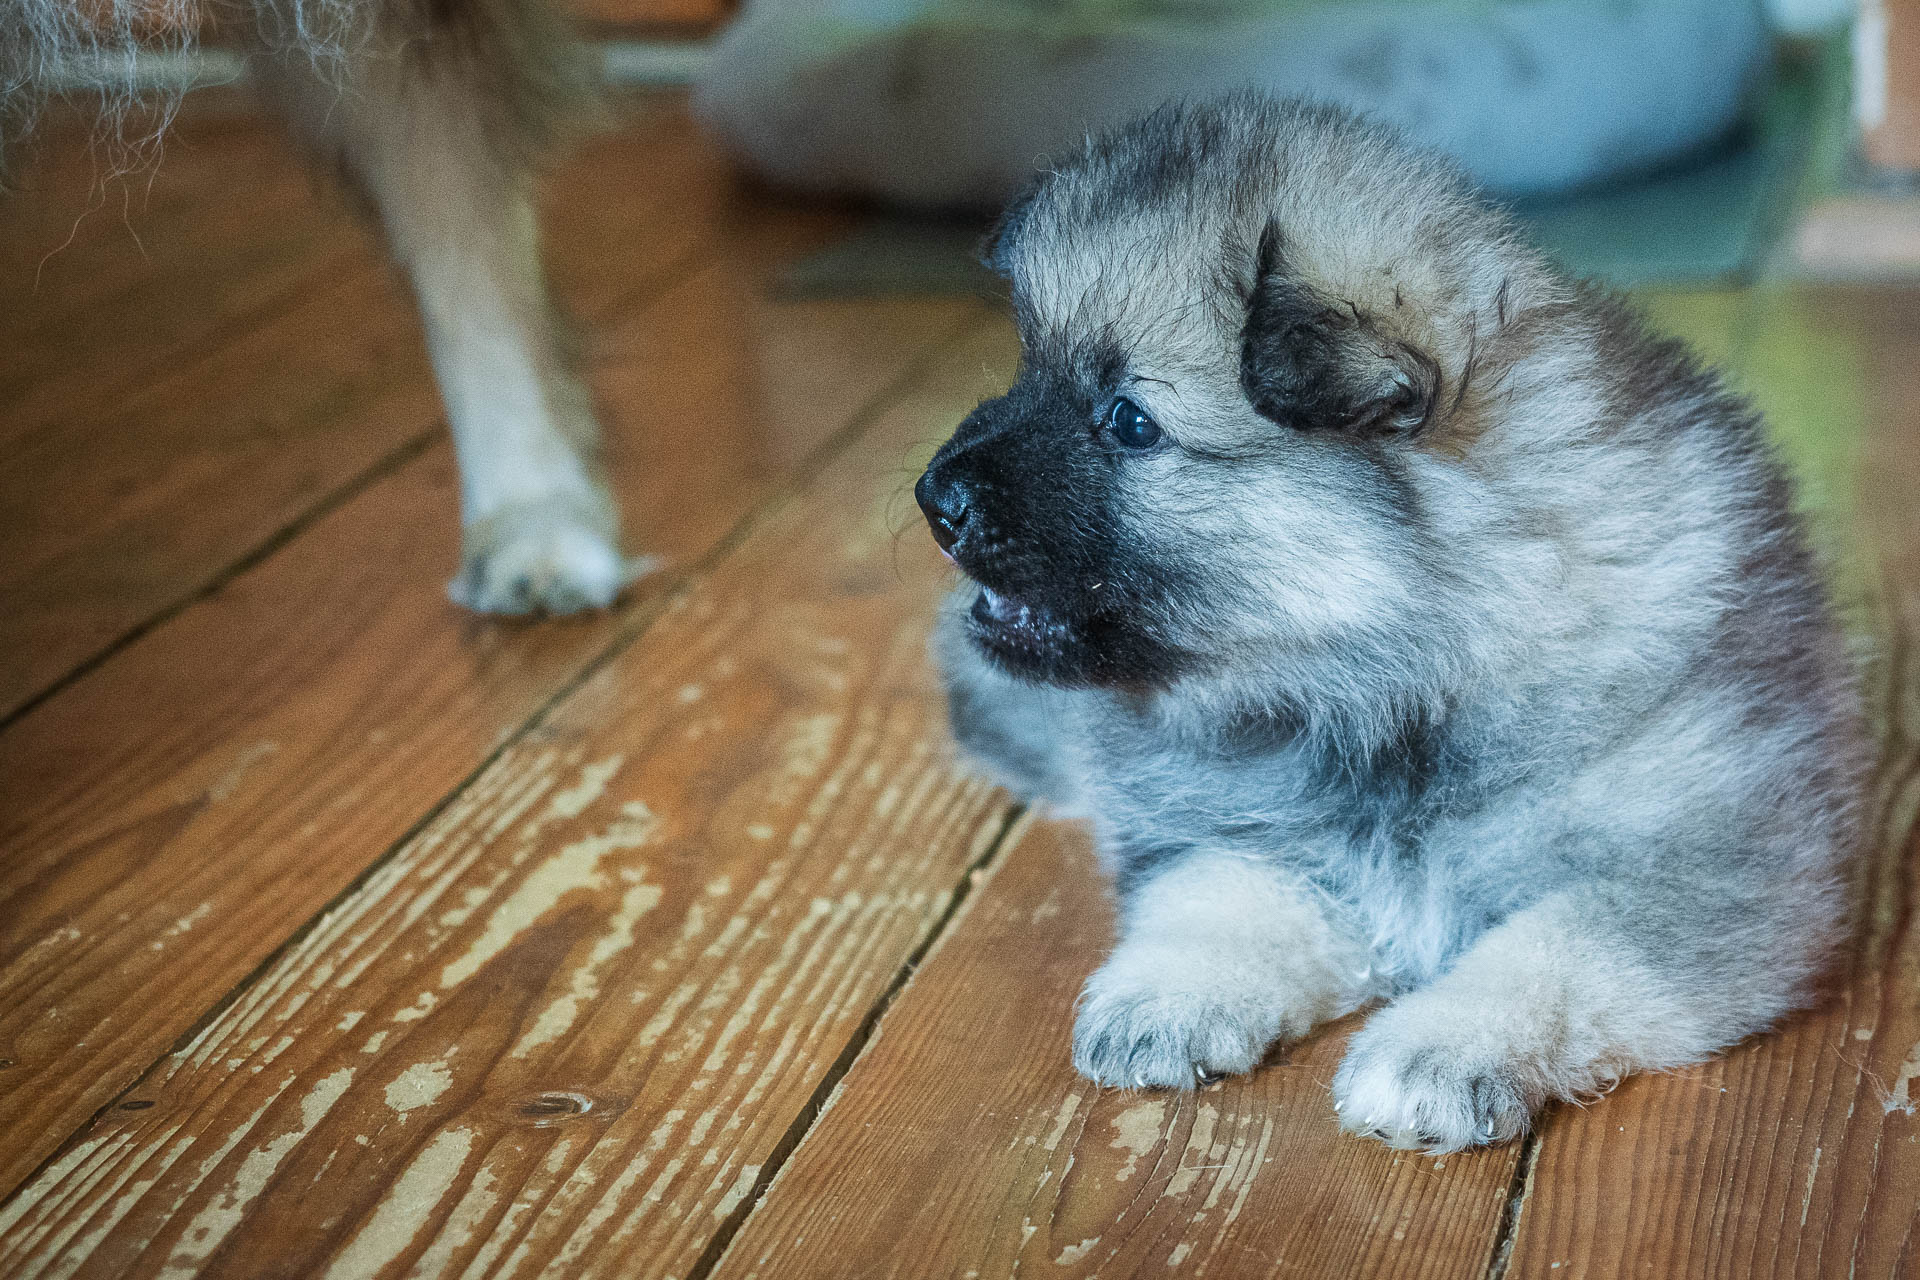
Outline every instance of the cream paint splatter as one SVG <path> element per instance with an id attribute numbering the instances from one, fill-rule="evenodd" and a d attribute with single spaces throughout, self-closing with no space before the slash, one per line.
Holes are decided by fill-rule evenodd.
<path id="1" fill-rule="evenodd" d="M 574 786 L 555 793 L 549 802 L 548 813 L 552 818 L 571 819 L 579 816 L 604 793 L 605 786 L 624 764 L 624 755 L 616 754 L 603 760 L 582 766 L 581 781 Z"/>
<path id="2" fill-rule="evenodd" d="M 377 1275 L 404 1252 L 449 1193 L 471 1149 L 474 1136 L 469 1128 L 455 1128 L 439 1133 L 401 1175 L 380 1202 L 372 1217 L 338 1256 L 325 1274 L 325 1280 L 358 1280 Z"/>
<path id="3" fill-rule="evenodd" d="M 212 910 L 212 902 L 202 902 L 189 913 L 179 918 L 166 931 L 166 936 L 175 937 L 183 935 L 191 930 L 195 924 L 206 918 Z"/>
<path id="4" fill-rule="evenodd" d="M 605 832 L 568 844 L 534 868 L 504 902 L 494 909 L 480 935 L 465 953 L 442 970 L 441 985 L 447 989 L 467 980 L 570 892 L 604 888 L 607 882 L 600 865 L 609 854 L 640 848 L 652 838 L 659 822 L 643 803 L 631 802 L 622 807 L 622 815 Z"/>
<path id="5" fill-rule="evenodd" d="M 300 1101 L 301 1125 L 248 1153 L 229 1185 L 207 1203 L 189 1224 L 167 1265 L 159 1274 L 160 1280 L 185 1280 L 199 1273 L 200 1267 L 239 1224 L 252 1203 L 263 1192 L 284 1158 L 307 1136 L 345 1092 L 353 1077 L 353 1068 L 340 1068 L 318 1081 Z"/>
<path id="6" fill-rule="evenodd" d="M 1066 1247 L 1054 1260 L 1057 1265 L 1063 1266 L 1070 1265 L 1081 1260 L 1099 1243 L 1099 1236 L 1082 1240 L 1079 1244 Z"/>
<path id="7" fill-rule="evenodd" d="M 413 1005 L 398 1011 L 393 1015 L 391 1020 L 396 1023 L 402 1023 L 414 1021 L 424 1018 L 437 1002 L 437 998 L 433 992 L 421 992 Z"/>
<path id="8" fill-rule="evenodd" d="M 227 800 L 239 787 L 246 774 L 255 764 L 278 751 L 279 743 L 272 741 L 262 741 L 246 749 L 228 770 L 208 788 L 206 795 L 209 802 L 218 803 Z"/>
<path id="9" fill-rule="evenodd" d="M 1070 1124 L 1081 1100 L 1079 1092 L 1066 1095 L 1057 1111 L 1054 1126 L 1044 1141 L 1044 1150 L 1051 1152 L 1056 1149 Z"/>
<path id="10" fill-rule="evenodd" d="M 1190 1152 L 1199 1151 L 1203 1163 L 1208 1161 L 1212 1153 L 1213 1136 L 1219 1114 L 1217 1109 L 1209 1103 L 1201 1103 L 1197 1108 L 1195 1120 L 1189 1136 L 1186 1150 Z M 1177 1197 L 1186 1195 L 1199 1179 L 1200 1168 L 1185 1163 L 1183 1158 L 1183 1165 L 1176 1170 L 1162 1194 Z"/>
<path id="11" fill-rule="evenodd" d="M 497 1180 L 492 1169 L 483 1163 L 476 1171 L 466 1192 L 451 1210 L 445 1223 L 410 1270 L 412 1275 L 426 1277 L 453 1275 L 454 1256 L 476 1238 L 480 1226 L 491 1213 L 499 1199 Z"/>
<path id="12" fill-rule="evenodd" d="M 1253 1153 L 1244 1165 L 1230 1171 L 1226 1177 L 1238 1182 L 1237 1193 L 1222 1222 L 1221 1235 L 1241 1216 L 1260 1169 L 1266 1161 L 1274 1130 L 1274 1122 L 1271 1116 L 1262 1117 L 1262 1128 Z M 1251 1120 L 1250 1116 L 1243 1119 Z"/>
<path id="13" fill-rule="evenodd" d="M 413 1063 L 385 1088 L 386 1104 L 395 1112 L 402 1115 L 419 1107 L 429 1105 L 441 1097 L 452 1085 L 452 1073 L 443 1061 Z"/>
<path id="14" fill-rule="evenodd" d="M 798 798 L 801 786 L 806 780 L 815 777 L 825 766 L 841 727 L 842 717 L 832 712 L 794 718 L 780 749 L 781 766 L 771 788 L 768 803 L 774 807 L 783 806 Z"/>
<path id="15" fill-rule="evenodd" d="M 569 990 L 547 1006 L 510 1052 L 514 1058 L 523 1058 L 535 1047 L 554 1041 L 570 1029 L 584 1006 L 599 994 L 599 972 L 608 961 L 634 944 L 636 922 L 661 902 L 663 892 L 660 886 L 642 883 L 629 888 L 603 934 L 598 938 L 585 962 L 573 971 Z"/>
<path id="16" fill-rule="evenodd" d="M 77 926 L 67 925 L 37 939 L 28 949 L 27 954 L 31 955 L 40 950 L 80 940 L 82 933 Z M 52 1016 L 55 1010 L 48 1010 L 48 1016 Z"/>
<path id="17" fill-rule="evenodd" d="M 749 1195 L 760 1173 L 761 1165 L 750 1164 L 742 1167 L 731 1186 L 716 1203 L 712 1211 L 714 1219 L 724 1219 Z"/>
<path id="18" fill-rule="evenodd" d="M 104 1241 L 192 1144 L 191 1136 L 180 1139 L 154 1159 L 150 1158 L 127 1162 L 129 1169 L 105 1194 L 116 1196 L 106 1213 L 88 1218 L 79 1214 L 63 1235 L 50 1242 L 41 1252 L 50 1253 L 64 1245 L 64 1251 L 50 1269 L 43 1273 L 51 1280 L 66 1280 L 78 1273 Z M 149 1151 L 156 1151 L 172 1139 L 181 1126 L 174 1125 L 146 1144 Z M 87 1228 L 84 1234 L 74 1235 L 83 1224 Z"/>
<path id="19" fill-rule="evenodd" d="M 548 1270 L 556 1273 L 570 1270 L 596 1241 L 656 1158 L 670 1144 L 673 1133 L 688 1113 L 677 1107 L 665 1113 L 637 1152 L 625 1157 L 621 1170 L 609 1180 L 582 1220 L 549 1263 Z M 607 1169 L 594 1163 L 591 1154 L 572 1173 L 555 1201 L 568 1200 L 593 1193 Z M 513 1275 L 530 1246 L 531 1238 L 522 1240 L 502 1271 Z M 628 1221 L 644 1216 L 650 1206 L 643 1197 Z"/>
<path id="20" fill-rule="evenodd" d="M 110 1135 L 100 1134 L 80 1141 L 45 1171 L 35 1185 L 57 1186 L 63 1183 L 74 1171 L 107 1142 Z M 16 1227 L 37 1204 L 32 1196 L 18 1195 L 0 1209 L 0 1238 L 11 1237 Z"/>
<path id="21" fill-rule="evenodd" d="M 1912 1116 L 1920 1109 L 1920 1100 L 1915 1100 L 1911 1095 L 1912 1080 L 1920 1076 L 1920 1043 L 1916 1043 L 1899 1067 L 1892 1086 L 1883 1102 L 1884 1111 L 1889 1114 L 1897 1110 Z"/>
<path id="22" fill-rule="evenodd" d="M 1117 1135 L 1110 1146 L 1127 1152 L 1125 1164 L 1114 1176 L 1115 1181 L 1125 1182 L 1136 1172 L 1140 1158 L 1152 1152 L 1158 1144 L 1163 1130 L 1165 1104 L 1163 1100 L 1148 1100 L 1130 1106 L 1110 1121 Z"/>

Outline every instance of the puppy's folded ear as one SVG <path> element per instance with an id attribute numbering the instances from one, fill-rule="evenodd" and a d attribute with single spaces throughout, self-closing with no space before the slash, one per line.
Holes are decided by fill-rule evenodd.
<path id="1" fill-rule="evenodd" d="M 1262 232 L 1242 337 L 1240 382 L 1255 411 L 1278 423 L 1298 430 L 1412 434 L 1428 424 L 1441 383 L 1438 363 L 1417 347 L 1384 334 L 1356 307 L 1327 298 L 1288 270 L 1278 227 L 1270 222 Z"/>

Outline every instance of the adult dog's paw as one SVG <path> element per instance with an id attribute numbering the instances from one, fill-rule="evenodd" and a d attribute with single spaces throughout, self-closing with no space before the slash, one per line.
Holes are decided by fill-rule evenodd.
<path id="1" fill-rule="evenodd" d="M 1544 1101 L 1533 1075 L 1523 1065 L 1474 1042 L 1475 1011 L 1462 1009 L 1440 1017 L 1441 1011 L 1422 1008 L 1417 995 L 1383 1010 L 1355 1035 L 1333 1082 L 1335 1105 L 1343 1128 L 1360 1135 L 1376 1137 L 1393 1147 L 1441 1152 L 1507 1141 L 1526 1131 L 1534 1110 Z"/>
<path id="2" fill-rule="evenodd" d="M 1073 1064 L 1081 1074 L 1100 1084 L 1128 1088 L 1192 1088 L 1218 1077 L 1251 1072 L 1275 1040 L 1304 1033 L 1310 1020 L 1294 1016 L 1284 993 L 1276 990 L 1234 990 L 1209 971 L 1205 956 L 1177 953 L 1145 955 L 1122 951 L 1089 979 L 1080 998 L 1074 1033 Z"/>
<path id="3" fill-rule="evenodd" d="M 449 596 L 457 603 L 479 612 L 506 615 L 538 613 L 560 615 L 609 606 L 627 584 L 656 566 L 650 557 L 632 561 L 620 552 L 615 531 L 618 521 L 609 505 L 556 498 L 547 502 L 520 504 L 500 510 L 469 526 L 463 533 L 463 560 L 460 573 L 449 586 Z"/>

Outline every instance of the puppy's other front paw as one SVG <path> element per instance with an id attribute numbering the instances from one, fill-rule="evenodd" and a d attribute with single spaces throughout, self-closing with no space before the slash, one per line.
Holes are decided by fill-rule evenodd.
<path id="1" fill-rule="evenodd" d="M 470 525 L 463 533 L 463 563 L 459 574 L 449 586 L 449 596 L 457 603 L 479 612 L 508 615 L 539 613 L 558 615 L 609 606 L 627 584 L 656 566 L 651 558 L 631 560 L 621 554 L 614 531 L 618 522 L 610 505 L 574 500 L 557 499 L 508 507 Z"/>
<path id="2" fill-rule="evenodd" d="M 1073 1064 L 1080 1073 L 1099 1084 L 1128 1088 L 1194 1088 L 1217 1077 L 1250 1072 L 1277 1038 L 1305 1033 L 1306 1025 L 1293 1025 L 1283 992 L 1211 988 L 1204 960 L 1181 954 L 1156 958 L 1121 954 L 1088 979 L 1079 1004 L 1074 1033 Z"/>
<path id="3" fill-rule="evenodd" d="M 1442 1152 L 1509 1140 L 1526 1131 L 1532 1113 L 1544 1100 L 1526 1067 L 1473 1042 L 1474 1010 L 1456 1010 L 1452 1019 L 1421 1016 L 1434 1011 L 1408 1008 L 1405 1003 L 1384 1009 L 1355 1035 L 1332 1086 L 1342 1127 L 1359 1135 L 1377 1137 L 1392 1147 Z"/>

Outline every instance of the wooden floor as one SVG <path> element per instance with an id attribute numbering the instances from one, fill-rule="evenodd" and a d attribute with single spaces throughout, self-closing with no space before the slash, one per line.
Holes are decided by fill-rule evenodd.
<path id="1" fill-rule="evenodd" d="M 338 202 L 316 193 L 277 135 L 215 96 L 194 101 L 157 177 L 86 215 L 87 162 L 57 135 L 27 194 L 0 206 L 0 1188 L 0 1276 L 1001 1277 L 1005 1276 L 1880 1277 L 1920 1274 L 1920 938 L 1912 913 L 1920 775 L 1920 292 L 1799 288 L 1647 295 L 1656 315 L 1722 360 L 1771 413 L 1864 633 L 1881 637 L 1882 815 L 1857 966 L 1824 1007 L 1699 1069 L 1633 1080 L 1595 1106 L 1557 1109 L 1526 1143 L 1436 1161 L 1339 1134 L 1326 1092 L 1347 1028 L 1334 1028 L 1254 1075 L 1182 1097 L 1097 1091 L 1068 1069 L 1071 1002 L 1111 929 L 1082 833 L 1033 821 L 952 766 L 922 644 L 944 578 L 906 498 L 918 464 L 974 400 L 1006 383 L 1016 351 L 1004 316 L 962 300 L 776 301 L 776 268 L 847 230 L 847 216 L 744 198 L 671 100 L 648 102 L 556 177 L 548 206 L 554 275 L 586 326 L 632 543 L 670 562 L 610 616 L 530 626 L 475 620 L 444 600 L 456 550 L 453 468 L 415 322 L 391 274 Z"/>

